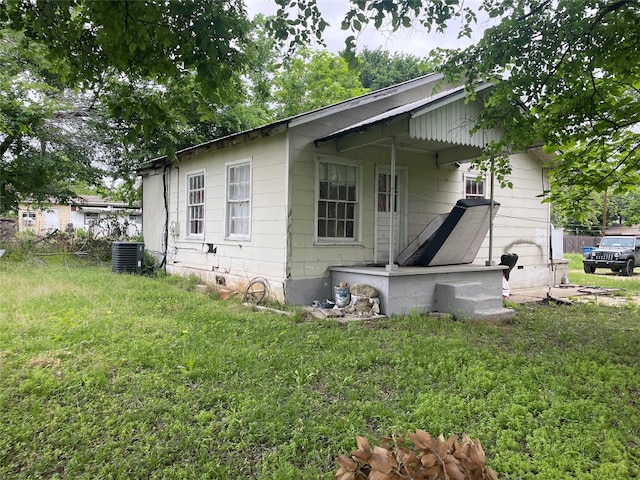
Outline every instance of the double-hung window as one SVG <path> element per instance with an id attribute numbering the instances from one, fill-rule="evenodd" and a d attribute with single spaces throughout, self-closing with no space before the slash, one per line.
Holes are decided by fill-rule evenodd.
<path id="1" fill-rule="evenodd" d="M 318 240 L 323 241 L 331 240 L 340 241 L 355 241 L 357 236 L 358 188 L 358 166 L 354 164 L 340 163 L 329 161 L 320 160 L 318 164 L 318 183 L 316 223 Z"/>
<path id="2" fill-rule="evenodd" d="M 200 237 L 204 236 L 205 206 L 205 176 L 204 172 L 187 175 L 187 233 L 189 236 Z"/>
<path id="3" fill-rule="evenodd" d="M 229 238 L 245 240 L 250 239 L 251 212 L 251 161 L 244 161 L 241 163 L 236 163 L 227 165 L 227 177 L 226 236 Z"/>
<path id="4" fill-rule="evenodd" d="M 481 198 L 486 198 L 485 190 L 485 176 L 471 173 L 466 173 L 463 175 L 464 191 L 464 199 Z"/>
<path id="5" fill-rule="evenodd" d="M 95 212 L 88 212 L 84 213 L 84 223 L 85 225 L 89 225 L 94 224 L 98 222 L 100 218 L 100 214 Z"/>

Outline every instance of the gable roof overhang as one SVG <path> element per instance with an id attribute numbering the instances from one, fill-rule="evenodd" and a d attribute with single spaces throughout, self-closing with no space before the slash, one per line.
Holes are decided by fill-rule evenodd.
<path id="1" fill-rule="evenodd" d="M 432 73 L 395 85 L 361 95 L 357 97 L 311 111 L 300 114 L 262 126 L 215 139 L 177 151 L 175 157 L 179 160 L 183 158 L 209 150 L 217 150 L 255 139 L 273 136 L 286 131 L 289 127 L 293 127 L 321 119 L 330 115 L 334 115 L 352 108 L 369 104 L 423 85 L 438 82 L 444 78 L 442 74 Z M 137 171 L 140 175 L 157 169 L 170 162 L 168 156 L 162 156 L 144 162 Z"/>
<path id="2" fill-rule="evenodd" d="M 436 156 L 437 165 L 470 161 L 481 155 L 484 148 L 489 142 L 500 140 L 502 131 L 491 129 L 472 132 L 482 108 L 482 97 L 491 88 L 490 84 L 480 84 L 476 90 L 478 97 L 475 101 L 466 101 L 466 92 L 462 86 L 401 106 L 334 132 L 315 141 L 317 147 L 330 142 L 335 142 L 337 152 L 343 153 L 371 146 L 387 148 L 391 149 L 392 142 L 399 151 L 413 151 L 419 153 L 430 153 Z"/>

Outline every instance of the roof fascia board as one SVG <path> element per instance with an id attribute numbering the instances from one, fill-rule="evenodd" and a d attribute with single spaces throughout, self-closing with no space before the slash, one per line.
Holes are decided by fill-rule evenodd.
<path id="1" fill-rule="evenodd" d="M 400 117 L 394 117 L 393 121 L 389 122 L 373 124 L 356 131 L 350 132 L 343 136 L 336 137 L 337 143 L 337 151 L 343 152 L 373 144 L 375 144 L 392 136 L 408 132 L 408 115 Z"/>

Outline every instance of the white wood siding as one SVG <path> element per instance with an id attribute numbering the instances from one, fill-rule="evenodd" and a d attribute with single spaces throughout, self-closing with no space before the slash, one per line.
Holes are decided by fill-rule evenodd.
<path id="1" fill-rule="evenodd" d="M 167 255 L 167 270 L 180 274 L 196 273 L 208 281 L 215 282 L 218 275 L 225 277 L 225 283 L 238 289 L 255 277 L 265 277 L 275 285 L 282 285 L 285 279 L 286 225 L 287 220 L 286 195 L 284 190 L 285 164 L 284 134 L 278 137 L 256 140 L 246 144 L 218 150 L 214 149 L 181 160 L 177 167 L 173 165 L 168 179 L 169 223 L 179 225 L 177 234 L 169 233 Z M 226 179 L 226 164 L 245 159 L 252 159 L 251 238 L 246 241 L 225 239 Z M 162 173 L 145 179 L 144 194 L 145 216 L 145 238 L 156 249 L 161 250 L 162 238 L 159 226 L 164 223 Z M 197 171 L 205 171 L 205 229 L 203 238 L 190 238 L 186 233 L 186 176 Z M 203 244 L 214 244 L 217 253 L 204 253 Z M 147 219 L 147 208 L 151 209 L 151 205 L 156 206 L 152 210 L 153 219 Z M 156 226 L 152 235 L 147 228 L 147 222 Z M 283 292 L 274 292 L 278 297 Z"/>

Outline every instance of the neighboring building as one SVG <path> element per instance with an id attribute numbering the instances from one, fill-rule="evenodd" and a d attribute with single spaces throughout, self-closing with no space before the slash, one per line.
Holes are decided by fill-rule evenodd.
<path id="1" fill-rule="evenodd" d="M 444 282 L 471 282 L 476 292 L 501 295 L 503 268 L 495 265 L 503 253 L 516 253 L 520 258 L 510 277 L 511 288 L 554 284 L 559 262 L 551 257 L 550 205 L 539 200 L 547 185 L 543 154 L 540 147 L 511 155 L 513 189 L 494 188 L 493 199 L 500 204 L 491 229 L 471 264 L 433 267 L 399 266 L 392 260 L 435 218 L 449 212 L 459 199 L 488 199 L 491 195 L 491 179 L 469 169 L 470 161 L 479 155 L 486 142 L 498 137 L 499 132 L 485 131 L 471 135 L 469 131 L 482 105 L 482 90 L 476 102 L 466 102 L 462 87 L 445 86 L 435 95 L 432 90 L 443 78 L 439 75 L 429 75 L 347 101 L 179 151 L 175 162 L 163 157 L 149 162 L 142 167 L 145 246 L 163 260 L 169 273 L 197 274 L 206 281 L 241 289 L 257 276 L 268 281 L 271 296 L 284 303 L 302 304 L 333 297 L 333 288 L 339 282 L 372 284 L 380 291 L 382 310 L 387 314 L 440 310 L 435 289 Z"/>
<path id="2" fill-rule="evenodd" d="M 91 196 L 85 195 L 67 205 L 53 204 L 42 207 L 37 207 L 27 204 L 19 204 L 18 219 L 18 231 L 25 231 L 30 230 L 40 234 L 49 233 L 55 230 L 64 231 L 76 231 L 80 230 L 92 233 L 97 236 L 101 236 L 111 230 L 112 224 L 109 220 L 113 219 L 114 215 L 122 229 L 130 236 L 142 235 L 142 208 L 138 205 L 131 206 L 121 202 L 110 201 L 98 196 Z"/>
<path id="3" fill-rule="evenodd" d="M 623 225 L 614 225 L 606 227 L 606 235 L 631 235 L 640 236 L 640 225 L 627 226 Z"/>

